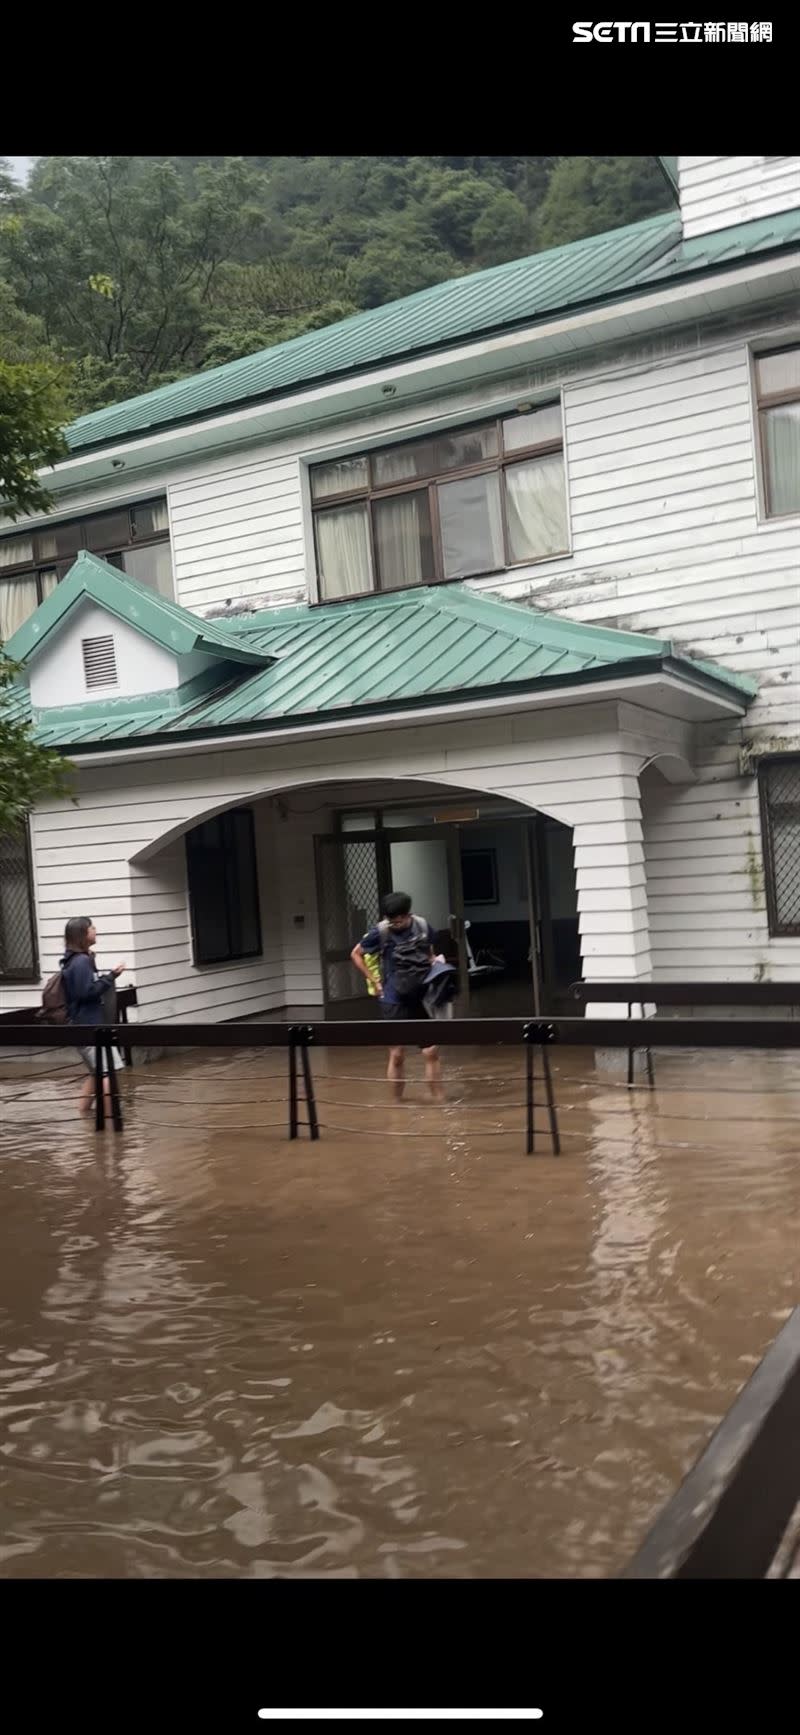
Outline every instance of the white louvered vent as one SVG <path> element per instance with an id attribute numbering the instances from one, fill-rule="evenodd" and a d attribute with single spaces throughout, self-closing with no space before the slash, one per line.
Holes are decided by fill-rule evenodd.
<path id="1" fill-rule="evenodd" d="M 86 688 L 91 689 L 118 685 L 118 678 L 114 640 L 112 635 L 101 635 L 82 639 L 82 650 Z"/>

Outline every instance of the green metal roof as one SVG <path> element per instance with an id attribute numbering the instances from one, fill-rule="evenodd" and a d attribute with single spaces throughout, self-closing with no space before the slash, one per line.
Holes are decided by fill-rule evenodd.
<path id="1" fill-rule="evenodd" d="M 155 428 L 206 417 L 223 409 L 270 397 L 516 327 L 531 326 L 560 312 L 611 302 L 636 291 L 733 264 L 750 254 L 795 244 L 800 234 L 800 212 L 786 213 L 744 225 L 731 229 L 684 243 L 678 211 L 671 212 L 447 282 L 233 362 L 81 417 L 66 430 L 69 447 L 75 452 L 127 438 Z"/>
<path id="2" fill-rule="evenodd" d="M 212 688 L 209 675 L 181 687 L 176 694 L 113 699 L 40 712 L 35 719 L 37 738 L 47 744 L 75 750 L 134 743 L 143 739 L 214 735 L 287 726 L 502 694 L 514 694 L 664 669 L 746 704 L 757 689 L 754 682 L 711 664 L 694 662 L 661 638 L 582 625 L 456 586 L 424 588 L 345 603 L 267 611 L 227 622 L 225 634 L 263 666 Z M 31 714 L 26 689 L 18 685 L 11 700 L 18 719 Z"/>
<path id="3" fill-rule="evenodd" d="M 92 554 L 81 552 L 64 579 L 28 620 L 17 630 L 5 647 L 12 660 L 23 663 L 38 651 L 71 610 L 86 599 L 93 601 L 115 617 L 140 631 L 148 639 L 178 656 L 199 652 L 234 662 L 264 665 L 265 658 L 225 629 L 182 608 Z"/>

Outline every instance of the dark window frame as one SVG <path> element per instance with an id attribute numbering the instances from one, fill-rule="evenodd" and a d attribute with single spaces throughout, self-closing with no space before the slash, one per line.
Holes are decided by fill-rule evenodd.
<path id="1" fill-rule="evenodd" d="M 3 961 L 4 949 L 0 943 L 0 982 L 7 984 L 40 982 L 40 967 L 38 951 L 36 912 L 30 832 L 29 826 L 25 825 L 10 841 L 21 843 L 23 852 L 27 895 L 27 906 L 30 934 L 30 965 L 27 969 L 8 971 L 4 968 Z M 0 873 L 2 873 L 2 859 L 0 855 Z M 0 845 L 7 840 L 0 837 Z"/>
<path id="2" fill-rule="evenodd" d="M 193 876 L 196 871 L 197 855 L 193 863 L 193 844 L 206 821 L 202 821 L 185 834 L 185 851 L 187 886 L 192 938 L 193 963 L 197 969 L 215 968 L 263 956 L 263 945 L 257 851 L 253 809 L 241 806 L 210 817 L 221 824 L 224 832 L 226 822 L 236 815 L 244 816 L 247 820 L 248 850 L 247 870 L 252 879 L 252 890 L 257 936 L 256 946 L 252 949 L 234 950 L 231 940 L 231 898 L 236 890 L 225 875 L 220 894 L 225 913 L 225 922 L 228 938 L 228 950 L 209 957 L 198 924 Z"/>
<path id="3" fill-rule="evenodd" d="M 313 497 L 313 473 L 338 460 L 324 460 L 309 467 L 318 603 L 349 602 L 360 596 L 382 595 L 394 591 L 414 589 L 422 586 L 381 586 L 372 503 L 406 494 L 426 492 L 432 533 L 434 572 L 433 583 L 464 583 L 464 576 L 445 574 L 437 488 L 448 483 L 483 474 L 496 473 L 502 481 L 499 490 L 504 562 L 502 568 L 492 567 L 468 574 L 470 579 L 488 576 L 494 571 L 526 567 L 548 560 L 568 557 L 571 552 L 571 533 L 561 395 L 533 405 L 521 415 L 558 406 L 562 418 L 560 435 L 508 451 L 504 445 L 503 423 L 514 419 L 514 411 L 401 441 L 394 441 L 352 456 L 367 462 L 367 483 L 315 501 Z M 503 478 L 509 468 L 553 455 L 561 455 L 564 468 L 564 492 L 567 533 L 566 547 L 542 555 L 515 559 L 511 558 L 506 493 Z M 316 528 L 317 519 L 325 513 L 363 502 L 367 507 L 373 588 L 343 597 L 324 597 Z M 374 459 L 392 449 L 412 450 L 436 439 L 469 434 L 488 428 L 495 429 L 497 449 L 494 455 L 439 472 L 382 484 L 375 482 Z"/>
<path id="4" fill-rule="evenodd" d="M 775 873 L 773 821 L 774 810 L 795 810 L 800 824 L 800 753 L 767 756 L 758 763 L 758 779 L 765 889 L 769 931 L 771 937 L 800 937 L 800 919 L 794 922 L 782 920 L 778 904 L 778 892 Z M 798 801 L 771 801 L 769 788 L 770 774 L 783 767 L 796 769 L 798 784 Z M 798 875 L 800 875 L 800 861 L 798 861 Z"/>
<path id="5" fill-rule="evenodd" d="M 761 393 L 759 389 L 758 364 L 773 356 L 800 353 L 800 344 L 783 344 L 778 347 L 755 352 L 753 359 L 754 365 L 754 391 L 758 429 L 758 443 L 765 519 L 782 520 L 797 518 L 800 508 L 795 508 L 787 514 L 773 511 L 771 503 L 772 484 L 765 435 L 766 414 L 772 409 L 788 403 L 800 403 L 800 386 L 793 386 L 774 393 Z"/>
<path id="6" fill-rule="evenodd" d="M 44 601 L 43 580 L 54 573 L 59 584 L 81 551 L 89 551 L 110 562 L 120 559 L 124 553 L 133 548 L 170 544 L 169 525 L 166 530 L 143 535 L 136 533 L 135 512 L 165 504 L 165 496 L 159 495 L 142 500 L 74 518 L 55 518 L 28 531 L 17 526 L 1 541 L 10 542 L 24 535 L 33 543 L 33 558 L 0 566 L 0 585 L 9 580 L 29 579 L 36 583 L 37 607 Z M 88 548 L 87 534 L 89 525 L 96 526 L 106 519 L 118 519 L 121 513 L 127 513 L 129 530 L 127 542 L 111 537 L 107 548 Z M 78 530 L 78 546 L 71 555 L 44 557 L 37 548 L 38 539 L 73 526 Z"/>

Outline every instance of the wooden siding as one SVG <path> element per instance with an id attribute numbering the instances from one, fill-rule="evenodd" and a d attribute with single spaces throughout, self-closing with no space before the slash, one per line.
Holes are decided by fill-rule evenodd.
<path id="1" fill-rule="evenodd" d="M 228 600 L 267 595 L 277 604 L 296 601 L 305 588 L 305 557 L 300 469 L 297 455 L 249 458 L 174 484 L 169 491 L 170 516 L 176 596 L 180 604 L 201 613 Z"/>
<path id="2" fill-rule="evenodd" d="M 788 156 L 771 159 L 762 156 L 736 157 L 706 157 L 679 157 L 680 202 L 684 233 L 687 239 L 740 223 L 800 207 L 800 156 Z"/>
<path id="3" fill-rule="evenodd" d="M 282 819 L 276 806 L 263 800 L 272 792 L 317 789 L 331 783 L 350 785 L 357 805 L 363 783 L 402 778 L 410 794 L 416 782 L 498 795 L 551 814 L 573 828 L 586 973 L 601 977 L 647 974 L 647 936 L 638 769 L 653 750 L 671 746 L 677 726 L 645 711 L 594 704 L 546 714 L 495 717 L 477 722 L 377 729 L 370 734 L 186 757 L 87 769 L 82 773 L 79 808 L 53 802 L 37 812 L 32 845 L 40 887 L 40 940 L 44 974 L 56 965 L 65 916 L 80 909 L 97 922 L 101 966 L 126 958 L 139 991 L 139 1018 L 231 1018 L 286 1005 L 315 1004 L 321 996 L 313 851 L 313 833 L 331 829 L 324 793 Z M 199 971 L 192 963 L 182 832 L 206 814 L 239 802 L 256 803 L 265 956 L 257 960 Z"/>

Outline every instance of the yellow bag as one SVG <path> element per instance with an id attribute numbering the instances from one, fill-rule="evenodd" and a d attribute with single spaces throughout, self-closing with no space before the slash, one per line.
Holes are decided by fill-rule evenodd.
<path id="1" fill-rule="evenodd" d="M 382 987 L 380 964 L 380 955 L 376 953 L 364 953 L 364 963 L 368 973 L 367 990 L 370 996 L 377 997 Z"/>

